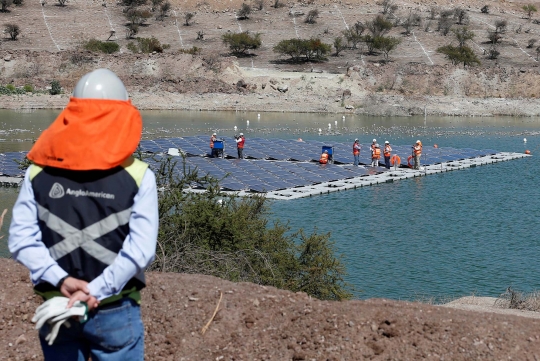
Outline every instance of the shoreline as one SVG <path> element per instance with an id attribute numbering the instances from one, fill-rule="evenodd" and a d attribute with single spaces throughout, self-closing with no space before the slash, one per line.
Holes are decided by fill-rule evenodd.
<path id="1" fill-rule="evenodd" d="M 130 92 L 130 97 L 134 105 L 140 110 L 225 111 L 294 113 L 343 114 L 390 117 L 426 116 L 489 117 L 507 116 L 518 117 L 540 117 L 540 99 L 481 98 L 447 97 L 430 96 L 409 98 L 403 96 L 371 94 L 355 98 L 345 106 L 327 97 L 318 96 L 304 97 L 296 95 L 290 96 L 268 95 L 264 96 L 256 93 L 242 94 L 209 93 L 201 94 L 182 94 L 164 91 L 152 92 L 143 92 L 135 90 Z M 44 94 L 28 94 L 24 95 L 0 95 L 0 109 L 15 110 L 54 109 L 63 109 L 69 101 L 69 94 L 52 95 Z M 350 104 L 355 103 L 357 107 Z"/>

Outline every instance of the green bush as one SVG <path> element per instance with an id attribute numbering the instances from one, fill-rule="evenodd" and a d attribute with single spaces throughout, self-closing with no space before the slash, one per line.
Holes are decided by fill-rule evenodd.
<path id="1" fill-rule="evenodd" d="M 187 170 L 184 163 L 183 177 L 176 177 L 172 171 L 177 164 L 170 157 L 161 162 L 159 169 L 155 170 L 159 192 L 159 218 L 158 251 L 151 269 L 166 272 L 196 273 L 210 275 L 236 282 L 251 282 L 290 290 L 295 292 L 302 291 L 320 299 L 333 300 L 347 299 L 352 297 L 347 285 L 343 280 L 345 269 L 341 259 L 334 255 L 333 244 L 330 240 L 330 234 L 307 234 L 302 230 L 291 234 L 289 227 L 280 223 L 268 224 L 268 210 L 265 197 L 259 196 L 241 198 L 235 195 L 220 193 L 219 181 L 207 176 L 199 176 L 197 171 Z M 196 184 L 207 189 L 205 193 L 185 193 L 186 186 Z"/>
<path id="2" fill-rule="evenodd" d="M 332 47 L 330 44 L 323 43 L 320 39 L 316 38 L 308 39 L 310 40 L 293 38 L 294 39 L 282 40 L 273 48 L 273 51 L 282 55 L 286 55 L 290 56 L 293 62 L 308 61 L 316 61 L 325 60 L 327 54 L 331 51 Z"/>
<path id="3" fill-rule="evenodd" d="M 14 85 L 12 84 L 7 84 L 6 87 L 9 91 L 14 92 L 15 92 L 16 89 Z"/>
<path id="4" fill-rule="evenodd" d="M 84 43 L 83 45 L 84 49 L 94 52 L 100 52 L 108 54 L 111 54 L 119 51 L 120 47 L 119 44 L 118 44 L 114 42 L 102 41 L 95 39 L 91 39 Z"/>
<path id="5" fill-rule="evenodd" d="M 140 53 L 138 52 L 146 53 L 150 53 L 154 52 L 162 53 L 164 49 L 170 48 L 170 44 L 161 44 L 157 38 L 153 37 L 149 38 L 136 38 L 137 42 L 136 45 L 134 42 L 130 42 L 127 44 L 127 48 L 134 53 Z"/>
<path id="6" fill-rule="evenodd" d="M 252 35 L 247 32 L 235 33 L 227 33 L 222 36 L 222 42 L 229 46 L 232 53 L 237 54 L 244 54 L 248 50 L 255 50 L 261 46 L 260 32 Z"/>
<path id="7" fill-rule="evenodd" d="M 28 93 L 29 92 L 33 92 L 34 90 L 33 86 L 29 84 L 25 84 L 27 85 L 24 85 L 23 90 Z"/>
<path id="8" fill-rule="evenodd" d="M 195 46 L 191 47 L 193 48 L 185 49 L 180 49 L 179 52 L 181 53 L 195 55 L 200 55 L 202 50 L 203 49 Z"/>
<path id="9" fill-rule="evenodd" d="M 62 89 L 60 84 L 59 81 L 55 80 L 53 80 L 50 84 L 51 86 L 51 90 L 50 88 L 49 92 L 51 95 L 56 95 L 61 93 Z"/>
<path id="10" fill-rule="evenodd" d="M 24 89 L 18 88 L 11 84 L 9 84 L 5 86 L 0 86 L 0 95 L 9 95 L 20 94 L 24 94 L 26 93 Z"/>

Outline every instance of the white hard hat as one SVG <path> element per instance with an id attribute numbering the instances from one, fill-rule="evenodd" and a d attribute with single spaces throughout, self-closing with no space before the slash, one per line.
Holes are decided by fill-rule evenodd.
<path id="1" fill-rule="evenodd" d="M 213 133 L 212 135 L 217 135 L 217 133 Z"/>
<path id="2" fill-rule="evenodd" d="M 239 133 L 240 137 L 241 136 L 245 135 L 243 133 Z"/>
<path id="3" fill-rule="evenodd" d="M 385 141 L 385 144 L 389 144 L 389 141 Z"/>
<path id="4" fill-rule="evenodd" d="M 73 96 L 77 98 L 107 99 L 112 100 L 128 100 L 129 98 L 127 91 L 123 83 L 114 72 L 107 69 L 101 68 L 86 74 L 82 77 L 76 85 L 73 92 Z"/>
<path id="5" fill-rule="evenodd" d="M 378 148 L 381 146 L 377 143 L 376 145 L 375 143 L 375 147 Z"/>
<path id="6" fill-rule="evenodd" d="M 374 144 L 376 141 L 376 139 L 373 139 Z"/>
<path id="7" fill-rule="evenodd" d="M 357 138 L 353 141 L 357 142 L 359 140 Z"/>
<path id="8" fill-rule="evenodd" d="M 421 141 L 419 140 L 417 140 L 416 143 L 421 143 Z"/>

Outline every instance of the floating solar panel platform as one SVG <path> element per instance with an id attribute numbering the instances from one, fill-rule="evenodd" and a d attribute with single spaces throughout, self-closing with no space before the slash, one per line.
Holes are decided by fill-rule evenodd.
<path id="1" fill-rule="evenodd" d="M 162 158 L 173 149 L 171 153 L 184 155 L 184 159 L 179 158 L 175 171 L 175 175 L 181 175 L 184 161 L 186 169 L 196 170 L 202 175 L 209 175 L 219 180 L 222 191 L 236 193 L 241 196 L 264 194 L 271 199 L 293 199 L 383 183 L 389 183 L 397 180 L 468 168 L 531 156 L 526 154 L 503 152 L 492 150 L 459 149 L 448 147 L 436 148 L 424 147 L 421 159 L 422 167 L 419 171 L 408 167 L 408 159 L 411 153 L 411 146 L 393 146 L 392 155 L 398 155 L 401 159 L 401 165 L 387 169 L 383 167 L 371 167 L 370 144 L 363 144 L 359 166 L 353 166 L 352 144 L 333 142 L 284 140 L 278 139 L 248 138 L 244 150 L 244 159 L 236 159 L 237 152 L 235 139 L 227 137 L 223 138 L 224 150 L 222 158 L 210 158 L 210 138 L 206 136 L 189 137 L 146 140 L 140 142 L 140 151 L 150 156 L 147 161 L 153 169 L 157 169 Z M 19 169 L 16 161 L 22 161 L 26 155 L 25 151 L 0 154 L 0 185 L 16 186 L 21 184 L 24 170 Z M 333 147 L 333 163 L 321 165 L 318 161 L 323 147 Z M 188 191 L 205 192 L 205 184 L 192 184 Z"/>

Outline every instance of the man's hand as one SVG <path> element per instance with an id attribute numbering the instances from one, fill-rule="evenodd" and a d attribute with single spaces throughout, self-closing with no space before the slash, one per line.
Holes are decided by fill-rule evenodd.
<path id="1" fill-rule="evenodd" d="M 60 292 L 66 297 L 71 298 L 71 297 L 75 292 L 80 291 L 84 292 L 85 294 L 89 294 L 89 291 L 87 287 L 88 283 L 86 281 L 74 278 L 75 277 L 67 277 L 62 284 L 60 288 Z"/>
<path id="2" fill-rule="evenodd" d="M 99 303 L 99 302 L 95 297 L 88 294 L 80 290 L 72 294 L 70 298 L 68 303 L 67 308 L 71 308 L 76 301 L 82 301 L 87 303 L 88 307 L 88 311 L 90 311 L 98 307 Z"/>

